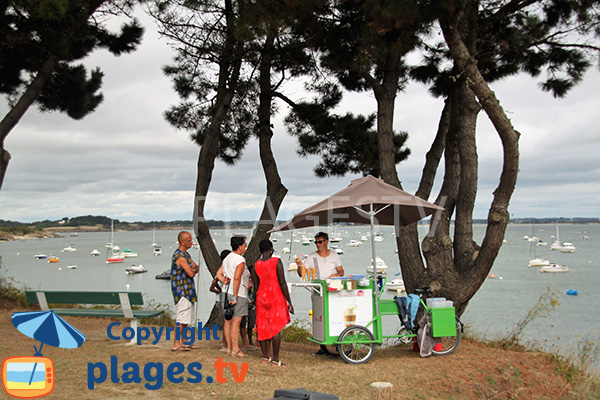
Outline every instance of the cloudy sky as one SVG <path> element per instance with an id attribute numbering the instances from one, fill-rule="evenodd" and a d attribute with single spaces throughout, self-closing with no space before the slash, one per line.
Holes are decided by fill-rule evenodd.
<path id="1" fill-rule="evenodd" d="M 7 139 L 4 146 L 13 155 L 0 196 L 0 218 L 25 222 L 83 215 L 105 215 L 127 221 L 192 219 L 198 147 L 190 141 L 187 133 L 175 130 L 163 120 L 163 112 L 178 101 L 169 80 L 162 75 L 161 67 L 171 61 L 173 54 L 164 39 L 158 38 L 155 25 L 147 18 L 143 18 L 147 29 L 142 46 L 134 53 L 116 58 L 104 52 L 96 52 L 84 62 L 90 67 L 99 66 L 105 73 L 103 92 L 105 99 L 96 112 L 80 121 L 74 121 L 59 113 L 42 114 L 32 107 Z M 497 84 L 493 88 L 517 130 L 521 132 L 521 167 L 517 186 L 509 210 L 514 217 L 600 217 L 600 95 L 600 73 L 595 66 L 586 76 L 583 82 L 564 99 L 558 100 L 538 89 L 537 82 L 527 77 L 515 77 Z M 266 191 L 256 143 L 252 143 L 237 166 L 229 167 L 219 162 L 213 175 L 206 213 L 207 218 L 252 220 L 258 217 Z M 430 97 L 423 85 L 414 84 L 396 98 L 395 129 L 409 131 L 408 147 L 412 150 L 411 158 L 396 168 L 406 191 L 414 193 L 418 185 L 426 153 L 434 136 L 442 106 L 441 100 Z M 316 158 L 302 159 L 295 154 L 296 144 L 286 133 L 279 116 L 275 121 L 274 151 L 283 181 L 289 191 L 278 219 L 286 219 L 309 205 L 346 187 L 353 177 L 318 179 L 312 172 Z M 502 156 L 498 137 L 482 111 L 478 122 L 479 184 L 475 218 L 486 218 L 493 191 L 498 182 Z M 370 113 L 375 111 L 375 102 L 371 94 L 353 94 L 344 103 L 344 111 Z M 0 102 L 0 112 L 3 117 L 7 109 L 5 102 Z"/>

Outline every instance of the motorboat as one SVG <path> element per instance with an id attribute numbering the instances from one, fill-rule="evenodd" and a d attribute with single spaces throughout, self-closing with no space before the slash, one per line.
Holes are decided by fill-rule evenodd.
<path id="1" fill-rule="evenodd" d="M 359 247 L 362 243 L 362 241 L 351 239 L 347 244 L 347 246 L 352 247 Z"/>
<path id="2" fill-rule="evenodd" d="M 336 245 L 332 245 L 331 247 L 330 245 L 330 249 L 334 251 L 335 253 L 340 254 L 344 254 L 343 249 Z"/>
<path id="3" fill-rule="evenodd" d="M 156 256 L 160 256 L 162 254 L 162 250 L 160 246 L 155 246 L 153 250 L 153 254 Z"/>
<path id="4" fill-rule="evenodd" d="M 67 268 L 70 269 L 77 269 L 77 265 L 68 265 Z"/>
<path id="5" fill-rule="evenodd" d="M 48 263 L 55 263 L 59 262 L 59 258 L 55 256 L 51 255 L 47 260 L 48 260 Z"/>
<path id="6" fill-rule="evenodd" d="M 386 274 L 387 270 L 387 266 L 383 260 L 383 259 L 377 256 L 375 261 L 376 273 Z M 373 269 L 372 265 L 370 265 L 366 267 L 366 271 L 369 273 L 373 273 Z"/>
<path id="7" fill-rule="evenodd" d="M 568 242 L 563 242 L 561 246 L 558 250 L 563 253 L 571 253 L 575 252 L 576 248 L 575 247 L 572 243 Z"/>
<path id="8" fill-rule="evenodd" d="M 166 270 L 160 274 L 157 274 L 155 277 L 155 279 L 171 280 L 171 271 L 168 269 Z"/>
<path id="9" fill-rule="evenodd" d="M 127 258 L 137 257 L 138 255 L 137 253 L 132 250 L 128 248 L 127 248 L 122 251 L 121 250 L 121 255 L 122 255 Z"/>
<path id="10" fill-rule="evenodd" d="M 565 266 L 557 264 L 551 264 L 549 265 L 543 266 L 540 270 L 540 272 L 549 273 L 568 272 L 569 268 Z"/>
<path id="11" fill-rule="evenodd" d="M 342 237 L 334 235 L 334 236 L 331 237 L 329 241 L 331 243 L 335 243 L 339 242 L 343 240 Z"/>
<path id="12" fill-rule="evenodd" d="M 290 254 L 290 248 L 288 247 L 284 247 L 282 250 L 282 254 Z"/>
<path id="13" fill-rule="evenodd" d="M 369 240 L 367 236 L 362 236 L 361 239 L 361 241 L 365 242 Z"/>
<path id="14" fill-rule="evenodd" d="M 304 246 L 309 246 L 310 244 L 311 243 L 309 239 L 304 236 L 303 235 L 301 244 Z"/>
<path id="15" fill-rule="evenodd" d="M 149 271 L 146 269 L 140 264 L 141 265 L 133 265 L 125 269 L 127 274 L 131 274 L 144 273 Z"/>
<path id="16" fill-rule="evenodd" d="M 379 235 L 377 235 L 372 239 L 376 242 L 381 242 L 383 241 L 383 237 Z"/>
<path id="17" fill-rule="evenodd" d="M 89 253 L 91 254 L 89 255 L 95 256 L 99 256 L 101 253 L 96 249 L 95 249 Z"/>
<path id="18" fill-rule="evenodd" d="M 47 255 L 43 254 L 38 254 L 34 255 L 34 258 L 37 259 L 47 259 L 48 257 Z"/>
<path id="19" fill-rule="evenodd" d="M 551 264 L 550 261 L 540 258 L 535 258 L 530 260 L 529 261 L 529 266 L 532 267 L 537 267 L 549 265 Z"/>
<path id="20" fill-rule="evenodd" d="M 396 278 L 389 281 L 386 284 L 386 289 L 389 291 L 398 292 L 398 291 L 402 292 L 406 291 L 406 290 L 403 279 L 399 278 Z"/>
<path id="21" fill-rule="evenodd" d="M 73 244 L 72 244 L 67 247 L 63 248 L 62 252 L 73 252 L 77 251 Z"/>

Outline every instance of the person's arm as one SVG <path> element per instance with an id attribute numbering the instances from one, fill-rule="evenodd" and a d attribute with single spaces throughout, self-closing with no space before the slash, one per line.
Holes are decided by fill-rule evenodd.
<path id="1" fill-rule="evenodd" d="M 213 280 L 209 289 L 209 291 L 216 294 L 220 294 L 222 291 L 222 290 L 219 284 L 220 280 L 219 282 L 218 276 L 215 276 Z"/>
<path id="2" fill-rule="evenodd" d="M 296 270 L 299 277 L 302 278 L 302 262 L 300 258 L 298 257 L 296 257 L 295 260 L 295 262 L 297 266 L 297 270 Z"/>
<path id="3" fill-rule="evenodd" d="M 251 274 L 252 284 L 254 288 L 254 292 L 255 294 L 259 291 L 258 290 L 260 283 L 258 276 L 256 273 L 255 267 L 250 269 Z"/>
<path id="4" fill-rule="evenodd" d="M 230 280 L 230 278 L 226 277 L 224 274 L 224 268 L 222 264 L 221 266 L 217 272 L 216 277 L 218 280 L 224 284 L 228 284 Z"/>
<path id="5" fill-rule="evenodd" d="M 336 268 L 336 274 L 331 275 L 333 276 L 344 276 L 345 274 L 345 272 L 342 266 L 341 265 L 337 267 Z"/>
<path id="6" fill-rule="evenodd" d="M 245 262 L 241 262 L 243 263 L 238 264 L 236 268 L 233 280 L 233 296 L 232 296 L 234 305 L 237 301 L 237 297 L 241 283 L 241 279 L 245 268 Z"/>
<path id="7" fill-rule="evenodd" d="M 182 267 L 185 272 L 189 277 L 194 278 L 194 277 L 199 270 L 199 267 L 192 261 L 193 266 L 190 266 L 190 265 L 187 261 L 183 255 L 181 255 L 178 259 L 177 257 L 176 263 L 181 267 Z"/>
<path id="8" fill-rule="evenodd" d="M 277 276 L 280 288 L 282 292 L 288 303 L 288 309 L 291 314 L 294 314 L 294 310 L 286 281 L 285 276 L 283 264 L 279 258 L 277 265 Z"/>

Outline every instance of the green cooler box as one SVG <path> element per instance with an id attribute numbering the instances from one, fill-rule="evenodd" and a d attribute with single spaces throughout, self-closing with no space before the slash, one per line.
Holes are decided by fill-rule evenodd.
<path id="1" fill-rule="evenodd" d="M 456 336 L 456 330 L 455 307 L 435 307 L 430 309 L 431 313 L 432 325 L 432 337 L 452 337 Z"/>

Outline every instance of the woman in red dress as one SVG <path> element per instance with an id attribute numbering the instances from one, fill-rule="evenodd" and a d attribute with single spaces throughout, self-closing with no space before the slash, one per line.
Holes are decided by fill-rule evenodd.
<path id="1" fill-rule="evenodd" d="M 259 243 L 259 249 L 262 254 L 261 259 L 256 262 L 252 272 L 253 280 L 256 290 L 256 328 L 258 340 L 262 351 L 262 362 L 278 366 L 286 366 L 279 360 L 279 354 L 281 339 L 281 331 L 290 321 L 290 313 L 294 312 L 285 278 L 284 268 L 280 259 L 272 256 L 274 251 L 272 241 L 264 240 Z"/>

